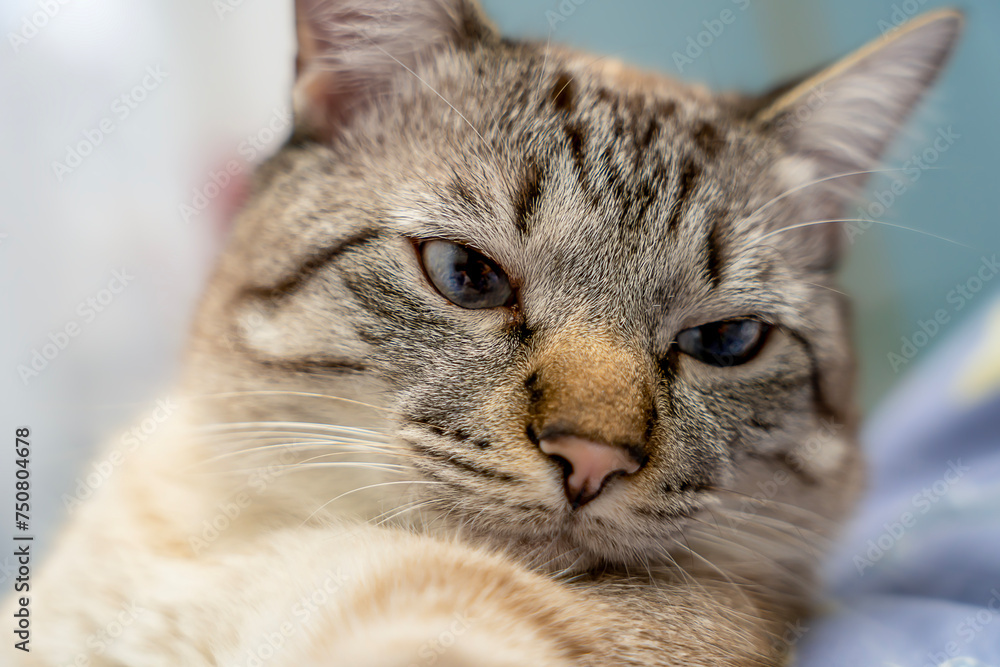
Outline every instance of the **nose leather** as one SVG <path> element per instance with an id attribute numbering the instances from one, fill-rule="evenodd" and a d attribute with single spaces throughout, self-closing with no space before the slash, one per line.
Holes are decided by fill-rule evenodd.
<path id="1" fill-rule="evenodd" d="M 565 476 L 565 491 L 570 504 L 575 508 L 580 507 L 598 496 L 607 480 L 614 475 L 636 473 L 641 467 L 625 449 L 571 435 L 563 435 L 539 441 L 539 447 L 547 456 L 560 458 L 568 463 Z"/>

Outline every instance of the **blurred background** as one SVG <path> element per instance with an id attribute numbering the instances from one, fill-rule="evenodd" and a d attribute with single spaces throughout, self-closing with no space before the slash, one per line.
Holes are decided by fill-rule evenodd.
<path id="1" fill-rule="evenodd" d="M 43 550 L 74 499 L 86 495 L 86 476 L 97 473 L 88 462 L 99 444 L 147 434 L 169 415 L 169 387 L 199 293 L 224 238 L 223 221 L 239 191 L 238 177 L 225 178 L 226 166 L 241 176 L 284 139 L 294 53 L 291 0 L 88 0 L 4 0 L 0 13 L 0 259 L 2 433 L 12 435 L 16 426 L 31 426 L 33 449 L 33 529 Z M 872 203 L 848 216 L 868 220 L 854 227 L 843 285 L 855 300 L 863 403 L 868 410 L 925 355 L 1000 289 L 1000 280 L 976 280 L 984 258 L 1000 251 L 996 157 L 1000 152 L 1000 134 L 995 127 L 1000 101 L 1000 4 L 992 0 L 963 0 L 968 34 L 939 85 L 888 158 L 888 166 L 903 166 L 917 154 L 924 166 L 895 176 L 872 181 Z M 668 3 L 654 0 L 483 0 L 490 14 L 507 34 L 565 43 L 719 88 L 760 91 L 847 53 L 907 18 L 941 4 L 930 0 L 704 0 Z M 12 455 L 0 457 L 0 480 L 12 479 Z M 0 579 L 9 576 L 0 560 Z"/>

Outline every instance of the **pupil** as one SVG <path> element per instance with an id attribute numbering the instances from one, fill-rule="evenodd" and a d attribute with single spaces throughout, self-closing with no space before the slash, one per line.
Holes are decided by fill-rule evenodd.
<path id="1" fill-rule="evenodd" d="M 462 291 L 473 291 L 482 293 L 490 289 L 492 271 L 488 265 L 480 259 L 472 258 L 467 256 L 466 260 L 456 264 L 456 271 L 461 275 L 459 289 Z"/>
<path id="2" fill-rule="evenodd" d="M 754 331 L 753 323 L 745 321 L 727 323 L 721 326 L 716 334 L 716 338 L 713 342 L 716 349 L 723 354 L 738 355 L 752 342 Z"/>

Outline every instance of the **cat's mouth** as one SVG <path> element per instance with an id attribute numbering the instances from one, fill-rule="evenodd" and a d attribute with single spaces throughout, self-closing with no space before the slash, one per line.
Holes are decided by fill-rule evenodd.
<path id="1" fill-rule="evenodd" d="M 483 440 L 484 446 L 471 451 L 466 442 L 476 443 L 472 437 L 462 438 L 413 420 L 402 435 L 409 448 L 419 455 L 411 461 L 426 482 L 420 486 L 422 498 L 436 508 L 434 516 L 448 527 L 534 562 L 540 559 L 568 566 L 572 561 L 629 564 L 640 554 L 651 554 L 680 539 L 684 529 L 711 494 L 705 486 L 676 479 L 660 480 L 662 466 L 642 449 L 624 444 L 610 445 L 563 428 L 526 429 L 531 448 L 520 446 L 501 447 L 496 440 Z"/>
<path id="2" fill-rule="evenodd" d="M 486 543 L 535 567 L 556 570 L 589 569 L 600 564 L 626 567 L 655 559 L 657 554 L 663 554 L 666 562 L 672 545 L 682 543 L 685 530 L 704 507 L 704 491 L 692 491 L 683 498 L 658 506 L 641 504 L 627 498 L 626 478 L 609 479 L 600 496 L 577 506 L 567 499 L 556 505 L 549 503 L 489 501 L 472 504 L 461 510 L 453 506 L 441 513 L 460 531 L 474 535 L 477 542 Z"/>
<path id="3" fill-rule="evenodd" d="M 506 535 L 492 531 L 486 538 L 501 549 L 539 567 L 555 570 L 584 570 L 600 565 L 627 567 L 658 560 L 657 554 L 661 554 L 664 561 L 669 561 L 668 554 L 673 544 L 683 542 L 683 531 L 688 521 L 698 510 L 672 512 L 669 522 L 659 517 L 652 521 L 631 521 L 626 525 L 615 523 L 606 516 L 591 510 L 567 512 L 551 525 L 548 533 L 539 535 L 533 529 L 523 532 L 513 531 Z"/>

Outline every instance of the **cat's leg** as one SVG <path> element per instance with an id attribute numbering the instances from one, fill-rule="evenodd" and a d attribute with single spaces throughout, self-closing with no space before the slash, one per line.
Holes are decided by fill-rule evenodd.
<path id="1" fill-rule="evenodd" d="M 527 570 L 509 560 L 461 545 L 389 533 L 368 540 L 359 558 L 353 558 L 355 583 L 347 586 L 337 605 L 326 609 L 306 665 L 350 665 L 354 667 L 409 667 L 413 665 L 493 666 L 510 665 L 725 665 L 738 666 L 783 664 L 783 652 L 771 642 L 769 628 L 759 612 L 723 591 L 713 594 L 705 586 L 604 580 L 599 582 L 564 584 Z"/>
<path id="2" fill-rule="evenodd" d="M 582 665 L 609 640 L 611 627 L 582 634 L 573 616 L 583 611 L 574 594 L 557 584 L 496 557 L 455 544 L 445 544 L 406 533 L 361 526 L 284 529 L 260 534 L 237 545 L 225 543 L 196 558 L 147 550 L 143 545 L 106 541 L 107 534 L 68 533 L 57 557 L 41 575 L 34 600 L 35 636 L 31 651 L 18 664 L 33 666 L 144 667 L 274 666 L 340 665 L 354 667 L 429 665 Z M 589 605 L 590 618 L 601 616 L 601 604 Z"/>
<path id="3" fill-rule="evenodd" d="M 277 530 L 220 542 L 199 557 L 151 550 L 133 541 L 111 541 L 107 532 L 73 531 L 41 580 L 35 597 L 36 647 L 23 664 L 152 667 L 182 664 L 189 667 L 224 665 L 290 667 L 337 665 L 364 667 L 547 665 L 757 665 L 780 664 L 760 615 L 700 586 L 602 581 L 566 584 L 531 571 L 506 558 L 461 544 L 361 525 Z"/>

